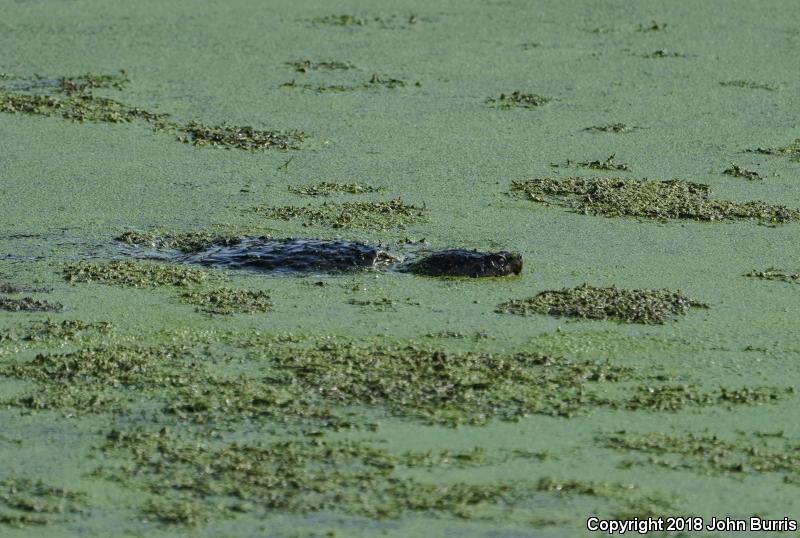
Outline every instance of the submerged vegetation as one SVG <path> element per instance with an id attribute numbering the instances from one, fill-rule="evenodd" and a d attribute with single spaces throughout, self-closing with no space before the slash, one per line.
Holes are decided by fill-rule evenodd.
<path id="1" fill-rule="evenodd" d="M 337 228 L 349 228 L 386 229 L 402 227 L 406 225 L 427 220 L 429 212 L 426 208 L 408 204 L 399 199 L 394 199 L 389 201 L 371 202 L 353 202 L 337 203 L 327 202 L 321 205 L 270 207 L 266 206 L 257 206 L 251 210 L 272 219 L 284 220 L 303 219 L 306 225 L 321 225 Z"/>
<path id="2" fill-rule="evenodd" d="M 512 193 L 540 203 L 548 203 L 571 208 L 579 213 L 609 217 L 635 217 L 664 220 L 675 219 L 688 219 L 704 221 L 739 220 L 755 220 L 765 223 L 783 223 L 800 219 L 800 211 L 780 205 L 774 205 L 759 201 L 737 202 L 710 198 L 710 186 L 679 180 L 657 181 L 642 179 L 598 178 L 584 178 L 576 177 L 563 179 L 543 178 L 512 182 L 511 189 Z"/>
<path id="3" fill-rule="evenodd" d="M 519 108 L 535 108 L 551 102 L 553 98 L 536 94 L 517 91 L 507 94 L 502 92 L 498 98 L 488 98 L 487 103 L 503 109 Z"/>
<path id="4" fill-rule="evenodd" d="M 496 312 L 522 315 L 541 314 L 603 320 L 607 319 L 631 323 L 661 324 L 695 307 L 707 308 L 707 305 L 692 300 L 677 291 L 639 289 L 629 290 L 612 287 L 600 288 L 584 285 L 575 288 L 541 292 L 532 298 L 508 301 L 497 306 Z"/>
<path id="5" fill-rule="evenodd" d="M 70 282 L 94 282 L 121 286 L 144 287 L 152 287 L 167 286 L 184 287 L 201 283 L 209 279 L 209 271 L 179 265 L 140 261 L 114 261 L 102 263 L 84 262 L 69 264 L 63 269 L 63 277 Z"/>

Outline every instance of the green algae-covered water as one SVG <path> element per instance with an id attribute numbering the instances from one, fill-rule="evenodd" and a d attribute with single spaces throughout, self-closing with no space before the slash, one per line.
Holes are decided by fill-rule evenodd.
<path id="1" fill-rule="evenodd" d="M 799 224 L 800 181 L 800 8 L 792 1 L 577 2 L 529 1 L 365 2 L 1 0 L 0 88 L 0 534 L 13 537 L 132 536 L 587 536 L 586 520 L 684 516 L 775 520 L 800 519 L 800 427 L 797 423 L 800 292 Z M 426 277 L 384 268 L 341 275 L 274 275 L 182 264 L 179 260 L 212 245 L 261 236 L 352 240 L 374 245 L 410 260 L 446 248 L 519 251 L 525 262 L 520 276 L 475 279 Z M 682 535 L 722 536 L 726 531 L 703 530 Z"/>

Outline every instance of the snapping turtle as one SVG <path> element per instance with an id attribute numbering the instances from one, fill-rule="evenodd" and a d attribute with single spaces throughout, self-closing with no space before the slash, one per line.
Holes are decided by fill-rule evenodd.
<path id="1" fill-rule="evenodd" d="M 486 253 L 461 249 L 453 249 L 436 252 L 411 264 L 410 271 L 419 274 L 431 276 L 455 276 L 478 277 L 504 276 L 521 273 L 523 262 L 520 254 L 503 251 L 495 253 Z"/>
<path id="2" fill-rule="evenodd" d="M 244 269 L 272 272 L 295 272 L 306 273 L 329 272 L 344 272 L 390 264 L 399 260 L 387 252 L 369 245 L 341 240 L 245 238 L 234 244 L 215 245 L 196 253 L 183 258 L 184 262 L 223 268 Z"/>

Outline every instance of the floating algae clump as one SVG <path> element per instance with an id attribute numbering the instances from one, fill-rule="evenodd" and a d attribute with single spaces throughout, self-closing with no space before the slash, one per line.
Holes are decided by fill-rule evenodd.
<path id="1" fill-rule="evenodd" d="M 49 485 L 41 481 L 22 478 L 9 477 L 0 481 L 0 525 L 6 525 L 20 528 L 32 525 L 45 525 L 60 520 L 55 515 L 67 513 L 79 513 L 85 505 L 86 496 L 82 493 L 77 493 Z"/>
<path id="2" fill-rule="evenodd" d="M 777 148 L 766 148 L 760 147 L 755 149 L 747 150 L 748 152 L 755 153 L 778 156 L 788 156 L 795 160 L 800 160 L 800 137 L 786 146 Z"/>
<path id="3" fill-rule="evenodd" d="M 101 263 L 82 262 L 67 265 L 63 272 L 64 278 L 70 282 L 95 282 L 123 286 L 143 287 L 170 286 L 184 287 L 205 282 L 209 277 L 209 272 L 183 266 L 149 262 L 133 261 L 115 261 Z"/>
<path id="4" fill-rule="evenodd" d="M 380 230 L 401 227 L 408 224 L 427 220 L 428 212 L 426 208 L 407 204 L 398 198 L 389 201 L 367 202 L 326 203 L 320 205 L 271 207 L 259 206 L 252 209 L 272 219 L 289 220 L 299 218 L 304 219 L 307 225 L 323 225 L 335 228 L 364 228 Z"/>
<path id="5" fill-rule="evenodd" d="M 734 87 L 750 89 L 761 89 L 771 91 L 777 91 L 780 87 L 776 85 L 762 82 L 758 82 L 749 80 L 733 80 L 729 81 L 723 81 L 719 84 L 724 87 Z"/>
<path id="6" fill-rule="evenodd" d="M 371 78 L 360 83 L 348 85 L 322 85 L 307 83 L 298 83 L 294 80 L 282 84 L 282 87 L 316 91 L 320 93 L 333 92 L 342 92 L 355 91 L 382 87 L 387 88 L 396 88 L 406 86 L 406 82 L 400 79 L 373 74 Z M 417 83 L 418 87 L 421 84 Z"/>
<path id="7" fill-rule="evenodd" d="M 59 303 L 50 302 L 43 300 L 38 300 L 31 297 L 16 298 L 0 297 L 0 310 L 16 312 L 36 312 L 59 311 L 64 307 Z"/>
<path id="8" fill-rule="evenodd" d="M 310 70 L 345 70 L 354 69 L 356 66 L 352 63 L 348 61 L 327 61 L 313 62 L 310 60 L 300 60 L 298 61 L 286 62 L 286 65 L 292 66 L 296 72 L 304 73 Z"/>
<path id="9" fill-rule="evenodd" d="M 223 245 L 227 246 L 237 244 L 242 239 L 235 235 L 222 235 L 210 232 L 190 232 L 171 234 L 163 234 L 152 232 L 127 231 L 115 239 L 130 246 L 148 247 L 158 249 L 164 249 L 177 250 L 187 254 L 200 251 L 215 245 Z"/>
<path id="10" fill-rule="evenodd" d="M 60 116 L 65 119 L 82 122 L 93 122 L 126 123 L 139 119 L 154 123 L 165 116 L 141 109 L 128 106 L 109 98 L 99 97 L 83 93 L 67 94 L 63 96 L 5 92 L 0 90 L 0 112 L 15 113 L 48 116 Z"/>
<path id="11" fill-rule="evenodd" d="M 512 182 L 511 189 L 512 193 L 540 203 L 548 203 L 571 208 L 579 213 L 611 217 L 637 217 L 663 220 L 676 219 L 687 219 L 705 221 L 738 220 L 755 220 L 767 223 L 782 223 L 800 219 L 800 211 L 779 205 L 773 205 L 760 201 L 739 202 L 709 198 L 710 186 L 679 180 L 660 181 L 612 178 L 584 178 L 576 177 L 563 179 L 543 178 Z"/>
<path id="12" fill-rule="evenodd" d="M 0 83 L 0 112 L 47 116 L 60 116 L 65 119 L 82 122 L 124 123 L 141 120 L 150 124 L 155 131 L 167 130 L 181 134 L 178 139 L 199 146 L 208 145 L 249 150 L 262 149 L 296 149 L 305 135 L 299 132 L 268 131 L 258 130 L 248 126 L 240 127 L 225 124 L 211 127 L 195 122 L 182 126 L 168 119 L 169 114 L 162 114 L 130 106 L 110 98 L 97 96 L 91 92 L 95 89 L 123 89 L 129 80 L 123 70 L 119 75 L 88 74 L 75 77 L 15 79 L 10 82 Z"/>
<path id="13" fill-rule="evenodd" d="M 584 131 L 595 132 L 628 133 L 636 129 L 634 127 L 630 127 L 623 123 L 619 123 L 604 124 L 593 126 L 588 127 L 584 129 Z"/>
<path id="14" fill-rule="evenodd" d="M 290 186 L 289 191 L 295 194 L 313 196 L 327 196 L 335 193 L 356 194 L 362 194 L 382 192 L 387 189 L 385 187 L 368 185 L 357 183 L 340 183 L 322 181 L 299 187 Z"/>
<path id="15" fill-rule="evenodd" d="M 85 322 L 78 320 L 64 320 L 58 322 L 48 319 L 44 321 L 32 323 L 26 330 L 23 339 L 31 341 L 54 340 L 73 340 L 90 333 L 100 333 L 105 334 L 111 331 L 113 325 L 109 322 Z"/>
<path id="16" fill-rule="evenodd" d="M 537 487 L 537 491 L 553 493 L 566 497 L 586 496 L 617 501 L 621 503 L 620 510 L 617 517 L 624 519 L 629 515 L 633 517 L 643 517 L 652 516 L 657 518 L 660 514 L 674 510 L 673 501 L 661 495 L 652 493 L 641 493 L 639 487 L 633 484 L 592 482 L 580 480 L 561 480 L 550 477 L 544 477 L 539 480 Z"/>
<path id="17" fill-rule="evenodd" d="M 122 89 L 129 81 L 124 71 L 117 75 L 95 74 L 91 73 L 75 77 L 63 77 L 51 79 L 37 77 L 12 84 L 0 85 L 0 111 L 10 113 L 18 113 L 47 116 L 60 116 L 67 120 L 97 122 L 124 123 L 139 120 L 156 123 L 161 121 L 166 116 L 126 105 L 110 98 L 96 96 L 92 94 L 92 89 L 103 88 Z"/>
<path id="18" fill-rule="evenodd" d="M 316 24 L 322 24 L 334 26 L 349 27 L 363 27 L 372 24 L 376 24 L 383 29 L 393 29 L 406 28 L 417 23 L 420 19 L 415 15 L 402 16 L 394 14 L 387 16 L 374 16 L 368 17 L 349 14 L 331 14 L 329 15 L 316 17 L 310 20 Z"/>
<path id="19" fill-rule="evenodd" d="M 605 161 L 599 161 L 601 160 L 578 162 L 577 164 L 585 168 L 609 171 L 628 171 L 629 167 L 627 164 L 615 162 L 615 154 L 611 154 Z"/>
<path id="20" fill-rule="evenodd" d="M 662 58 L 681 58 L 686 57 L 686 54 L 666 49 L 658 49 L 653 52 L 641 54 L 641 57 L 649 59 Z"/>
<path id="21" fill-rule="evenodd" d="M 32 410 L 51 409 L 83 414 L 116 411 L 130 412 L 131 406 L 140 406 L 144 400 L 150 408 L 153 402 L 160 402 L 160 417 L 176 417 L 184 423 L 223 425 L 239 424 L 243 421 L 264 418 L 285 423 L 292 421 L 310 423 L 317 427 L 345 428 L 351 425 L 334 414 L 325 403 L 309 398 L 310 392 L 289 389 L 282 378 L 272 382 L 212 371 L 208 354 L 196 354 L 190 349 L 161 346 L 154 348 L 131 346 L 112 346 L 81 349 L 68 354 L 40 354 L 32 360 L 8 363 L 0 368 L 0 375 L 36 383 L 36 389 L 2 403 L 6 405 Z"/>
<path id="22" fill-rule="evenodd" d="M 736 405 L 755 405 L 774 402 L 794 393 L 793 388 L 769 387 L 747 387 L 736 389 L 722 387 L 712 392 L 703 392 L 696 388 L 685 386 L 659 386 L 657 387 L 638 387 L 635 395 L 628 400 L 626 407 L 632 410 L 667 411 L 673 412 L 682 410 L 687 407 L 703 407 L 723 404 Z"/>
<path id="23" fill-rule="evenodd" d="M 548 103 L 553 100 L 553 98 L 536 94 L 516 91 L 509 94 L 501 93 L 498 98 L 489 98 L 486 102 L 500 108 L 507 109 L 520 107 L 523 108 L 535 108 Z"/>
<path id="24" fill-rule="evenodd" d="M 739 177 L 744 178 L 750 180 L 762 180 L 763 178 L 755 171 L 749 170 L 741 167 L 735 163 L 731 163 L 731 166 L 723 171 L 723 174 L 728 175 L 734 177 Z"/>
<path id="25" fill-rule="evenodd" d="M 513 420 L 532 414 L 571 416 L 588 407 L 609 404 L 605 400 L 591 393 L 589 387 L 592 383 L 615 382 L 629 378 L 633 374 L 630 369 L 606 363 L 587 361 L 572 362 L 566 359 L 527 352 L 496 354 L 471 352 L 467 353 L 453 353 L 410 345 L 371 347 L 329 344 L 306 350 L 286 349 L 266 355 L 277 367 L 291 372 L 299 385 L 315 392 L 327 400 L 345 404 L 380 405 L 396 415 L 419 419 L 429 423 L 456 425 L 461 423 L 480 424 L 492 419 Z"/>
<path id="26" fill-rule="evenodd" d="M 764 271 L 752 271 L 744 275 L 746 276 L 759 278 L 767 280 L 773 280 L 794 283 L 800 283 L 800 274 L 794 273 L 787 273 L 782 270 L 774 268 L 770 268 Z"/>
<path id="27" fill-rule="evenodd" d="M 496 312 L 522 315 L 543 314 L 590 319 L 613 320 L 631 323 L 660 324 L 680 314 L 684 314 L 691 307 L 707 308 L 707 305 L 691 300 L 678 291 L 664 290 L 636 289 L 630 290 L 613 287 L 599 288 L 584 284 L 576 288 L 542 292 L 531 298 L 506 302 L 498 305 Z"/>
<path id="28" fill-rule="evenodd" d="M 249 150 L 270 149 L 297 149 L 306 136 L 300 132 L 291 132 L 258 130 L 248 126 L 241 127 L 228 125 L 209 126 L 193 122 L 181 129 L 189 136 L 181 137 L 182 141 L 199 146 L 208 146 Z"/>
<path id="29" fill-rule="evenodd" d="M 107 458 L 124 457 L 124 463 L 109 462 L 97 470 L 96 475 L 155 493 L 166 504 L 155 512 L 169 516 L 161 522 L 188 523 L 195 519 L 203 520 L 203 512 L 217 516 L 276 511 L 298 513 L 333 511 L 377 519 L 394 518 L 414 512 L 435 512 L 445 516 L 471 518 L 477 509 L 495 508 L 495 517 L 503 510 L 531 495 L 531 487 L 509 485 L 449 483 L 428 484 L 403 475 L 411 458 L 394 455 L 384 448 L 356 441 L 298 440 L 294 439 L 264 443 L 227 443 L 194 436 L 180 436 L 165 428 L 158 433 L 139 430 L 129 432 L 113 431 L 109 433 L 103 451 Z M 154 506 L 145 504 L 145 510 L 152 514 Z"/>
<path id="30" fill-rule="evenodd" d="M 224 287 L 200 292 L 187 292 L 180 295 L 185 301 L 197 306 L 199 310 L 212 314 L 224 314 L 266 312 L 272 309 L 271 298 L 269 292 L 262 290 L 241 290 Z"/>
<path id="31" fill-rule="evenodd" d="M 634 452 L 649 455 L 646 460 L 626 462 L 627 466 L 635 465 L 650 465 L 677 470 L 689 470 L 694 472 L 738 475 L 774 473 L 784 473 L 784 482 L 795 483 L 800 479 L 800 453 L 797 449 L 799 440 L 785 437 L 782 431 L 771 433 L 756 432 L 748 435 L 743 433 L 732 441 L 712 435 L 689 434 L 684 436 L 674 436 L 662 433 L 638 433 L 623 431 L 598 435 L 595 441 L 603 447 L 626 452 Z"/>

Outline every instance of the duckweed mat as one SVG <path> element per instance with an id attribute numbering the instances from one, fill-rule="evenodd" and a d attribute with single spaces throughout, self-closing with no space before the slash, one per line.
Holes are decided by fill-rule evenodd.
<path id="1" fill-rule="evenodd" d="M 585 537 L 587 519 L 686 516 L 798 519 L 798 378 L 800 371 L 798 272 L 798 9 L 790 0 L 673 3 L 651 0 L 364 2 L 297 0 L 161 3 L 41 0 L 0 5 L 0 391 L 0 536 L 12 538 L 130 537 L 275 538 Z M 500 278 L 428 277 L 400 270 L 440 251 L 519 253 L 525 264 L 520 274 Z M 290 271 L 247 268 L 262 253 L 283 264 L 309 245 L 311 256 Z M 320 244 L 333 245 L 334 259 L 344 271 L 318 269 Z M 728 536 L 710 529 L 696 536 Z"/>

